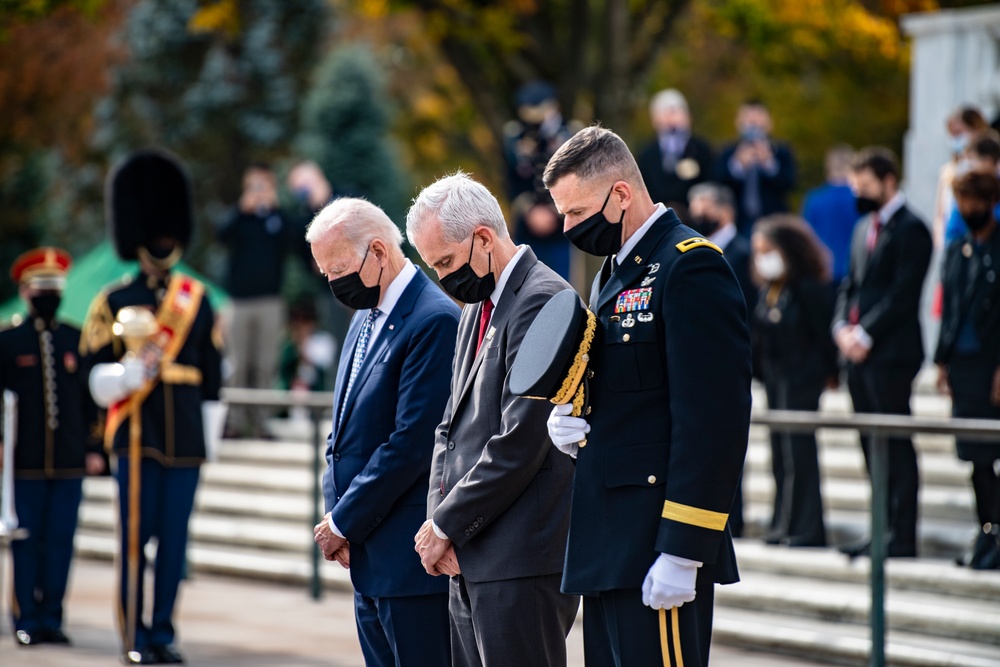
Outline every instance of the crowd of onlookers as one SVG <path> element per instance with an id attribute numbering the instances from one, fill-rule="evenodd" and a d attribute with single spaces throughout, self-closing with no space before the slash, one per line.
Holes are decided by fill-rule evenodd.
<path id="1" fill-rule="evenodd" d="M 772 409 L 817 410 L 822 392 L 845 381 L 857 412 L 909 414 L 912 383 L 928 356 L 938 365 L 940 391 L 953 395 L 955 416 L 1000 418 L 1000 314 L 995 270 L 1000 264 L 993 232 L 1000 206 L 995 190 L 1000 176 L 1000 136 L 974 106 L 961 107 L 946 119 L 952 157 L 941 169 L 933 218 L 928 225 L 906 203 L 897 159 L 888 148 L 832 146 L 825 155 L 826 182 L 806 192 L 799 215 L 791 211 L 790 197 L 798 184 L 792 147 L 772 137 L 772 118 L 765 104 L 753 99 L 740 106 L 735 117 L 739 138 L 718 149 L 694 132 L 688 104 L 680 91 L 663 90 L 651 98 L 649 109 L 654 138 L 634 151 L 651 198 L 675 209 L 682 221 L 723 250 L 743 290 L 754 344 L 754 368 Z M 325 389 L 346 318 L 330 298 L 298 298 L 287 313 L 282 295 L 285 256 L 302 257 L 315 279 L 302 231 L 308 222 L 336 194 L 316 164 L 304 161 L 289 172 L 287 185 L 299 209 L 291 214 L 278 209 L 277 177 L 267 165 L 252 165 L 244 175 L 244 192 L 230 217 L 216 232 L 231 254 L 224 285 L 232 300 L 227 343 L 233 386 Z M 571 250 L 562 233 L 561 219 L 540 179 L 549 157 L 577 128 L 560 113 L 554 88 L 541 82 L 524 86 L 515 98 L 519 117 L 504 129 L 508 200 L 515 240 L 532 246 L 539 258 L 568 278 Z M 826 545 L 816 439 L 812 434 L 774 434 L 771 445 L 775 489 L 773 517 L 765 540 L 796 546 Z M 1000 567 L 1000 478 L 997 473 L 1000 446 L 959 443 L 958 456 L 973 463 L 973 484 L 982 534 L 967 562 L 975 567 Z M 908 437 L 890 440 L 890 556 L 916 554 L 918 459 Z M 231 415 L 229 435 L 267 436 L 261 411 Z M 921 313 L 921 295 L 933 256 L 944 262 L 929 314 Z M 922 322 L 928 317 L 940 320 L 940 338 L 934 350 L 923 349 Z M 730 519 L 734 533 L 742 533 L 741 493 Z M 844 546 L 850 555 L 867 553 L 868 543 Z M 863 443 L 867 463 L 870 443 Z"/>

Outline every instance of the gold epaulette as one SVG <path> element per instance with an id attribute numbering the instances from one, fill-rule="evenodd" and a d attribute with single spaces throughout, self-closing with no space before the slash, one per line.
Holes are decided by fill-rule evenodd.
<path id="1" fill-rule="evenodd" d="M 721 255 L 723 253 L 722 249 L 712 242 L 707 239 L 699 237 L 694 237 L 676 244 L 676 248 L 682 253 L 685 253 L 697 247 L 708 247 L 713 249 Z"/>

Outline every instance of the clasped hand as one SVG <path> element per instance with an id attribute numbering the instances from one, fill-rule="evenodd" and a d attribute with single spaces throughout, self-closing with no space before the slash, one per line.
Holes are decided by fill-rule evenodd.
<path id="1" fill-rule="evenodd" d="M 703 563 L 666 554 L 660 554 L 649 570 L 642 586 L 642 597 L 643 603 L 653 609 L 668 609 L 681 606 L 685 603 L 693 601 L 696 596 L 695 588 L 698 569 Z"/>
<path id="2" fill-rule="evenodd" d="M 329 523 L 331 514 L 327 513 L 321 522 L 314 527 L 314 541 L 322 550 L 325 558 L 329 561 L 335 560 L 346 569 L 350 567 L 349 543 L 345 537 L 341 537 L 334 533 Z"/>
<path id="3" fill-rule="evenodd" d="M 448 539 L 442 539 L 434 532 L 432 520 L 428 519 L 422 526 L 414 538 L 415 544 L 414 549 L 419 556 L 422 565 L 427 573 L 433 576 L 437 576 L 443 574 L 449 576 L 458 576 L 461 572 L 452 542 Z"/>

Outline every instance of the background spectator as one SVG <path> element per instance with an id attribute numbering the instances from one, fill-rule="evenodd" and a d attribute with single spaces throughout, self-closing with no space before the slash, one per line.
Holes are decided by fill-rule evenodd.
<path id="1" fill-rule="evenodd" d="M 1000 200 L 1000 185 L 994 173 L 971 171 L 956 178 L 953 187 L 956 204 L 968 225 L 968 234 L 948 245 L 942 276 L 943 290 L 943 310 L 940 336 L 934 360 L 939 369 L 938 389 L 952 395 L 952 414 L 956 417 L 1000 419 L 1000 310 L 996 305 L 1000 300 L 1000 281 L 996 281 L 996 272 L 1000 267 L 1000 236 L 997 232 L 996 208 Z M 971 479 L 975 495 L 977 516 L 982 528 L 970 553 L 959 561 L 975 569 L 1000 569 L 1000 476 L 997 471 L 997 463 L 1000 458 L 1000 445 L 960 441 L 956 444 L 958 457 L 973 464 Z"/>
<path id="2" fill-rule="evenodd" d="M 281 293 L 284 275 L 286 254 L 293 243 L 298 243 L 299 229 L 288 223 L 278 210 L 278 200 L 275 175 L 267 164 L 254 164 L 245 171 L 243 179 L 243 192 L 237 206 L 217 231 L 217 238 L 228 250 L 229 260 L 224 286 L 231 298 L 232 311 L 227 332 L 227 351 L 231 365 L 230 386 L 270 389 L 275 385 L 278 352 L 285 320 L 285 308 Z M 230 412 L 226 436 L 247 435 L 268 438 L 262 409 L 234 408 Z"/>
<path id="3" fill-rule="evenodd" d="M 515 220 L 514 243 L 529 245 L 539 259 L 565 279 L 570 275 L 570 246 L 562 231 L 562 220 L 540 178 L 550 157 L 573 133 L 562 116 L 554 87 L 541 80 L 523 85 L 517 92 L 516 101 L 518 119 L 510 121 L 504 127 L 504 152 L 507 165 L 508 196 Z"/>
<path id="4" fill-rule="evenodd" d="M 969 144 L 971 135 L 988 129 L 987 122 L 979 109 L 970 105 L 963 105 L 951 113 L 946 120 L 946 125 L 950 143 L 951 157 L 940 169 L 932 223 L 934 246 L 941 249 L 945 246 L 944 228 L 954 204 L 951 184 L 956 174 L 956 167 L 962 155 Z"/>
<path id="5" fill-rule="evenodd" d="M 832 304 L 828 287 L 830 276 L 828 253 L 805 222 L 796 216 L 780 214 L 763 218 L 755 225 L 752 239 L 755 281 L 760 285 L 760 297 L 751 318 L 755 373 L 764 381 L 769 409 L 817 411 L 824 387 L 836 385 L 838 372 L 836 350 L 829 333 Z M 817 547 L 826 545 L 817 445 L 814 433 L 771 432 L 772 467 L 775 481 L 774 504 L 770 530 L 764 539 L 767 543 Z"/>
<path id="6" fill-rule="evenodd" d="M 734 191 L 737 203 L 737 227 L 741 234 L 748 237 L 753 224 L 759 217 L 788 210 L 787 196 L 795 188 L 796 176 L 794 158 L 789 147 L 770 138 L 773 125 L 771 116 L 765 105 L 760 100 L 750 100 L 741 105 L 737 113 L 736 125 L 741 137 L 723 151 L 719 171 L 722 181 Z"/>
<path id="7" fill-rule="evenodd" d="M 688 215 L 688 225 L 698 233 L 707 238 L 723 250 L 723 255 L 735 272 L 746 301 L 748 312 L 753 308 L 757 298 L 757 289 L 751 278 L 750 265 L 750 242 L 738 234 L 736 227 L 736 206 L 732 191 L 726 186 L 716 183 L 707 182 L 692 187 L 689 192 Z"/>
<path id="8" fill-rule="evenodd" d="M 839 290 L 833 325 L 834 340 L 847 362 L 848 387 L 856 413 L 909 414 L 913 381 L 925 358 L 919 316 L 922 288 L 932 252 L 932 242 L 926 223 L 907 208 L 904 195 L 899 189 L 899 171 L 894 154 L 888 149 L 876 147 L 861 150 L 852 164 L 851 184 L 856 196 L 858 212 L 865 214 L 855 227 L 848 273 Z M 919 483 L 916 454 L 910 437 L 888 437 L 889 540 L 886 553 L 891 557 L 916 557 L 916 531 Z M 843 546 L 840 550 L 852 557 L 869 553 L 870 539 Z M 862 448 L 870 471 L 871 437 L 862 435 Z"/>
<path id="9" fill-rule="evenodd" d="M 971 171 L 981 171 L 999 178 L 998 167 L 1000 163 L 1000 136 L 992 129 L 973 136 L 963 154 L 962 158 L 956 167 L 956 177 Z M 969 230 L 958 206 L 953 204 L 945 224 L 945 247 L 957 240 L 965 237 Z"/>
<path id="10" fill-rule="evenodd" d="M 828 150 L 825 157 L 826 183 L 808 192 L 803 205 L 803 216 L 812 228 L 821 242 L 828 248 L 832 256 L 832 279 L 829 284 L 833 291 L 847 273 L 850 251 L 850 243 L 854 227 L 859 215 L 856 209 L 854 196 L 848 183 L 851 162 L 855 153 L 851 146 L 840 144 Z"/>
<path id="11" fill-rule="evenodd" d="M 674 208 L 687 206 L 689 191 L 692 186 L 712 179 L 715 158 L 710 143 L 691 133 L 691 119 L 686 98 L 676 89 L 667 89 L 659 92 L 653 96 L 649 104 L 650 121 L 657 136 L 638 153 L 637 163 L 652 200 Z"/>

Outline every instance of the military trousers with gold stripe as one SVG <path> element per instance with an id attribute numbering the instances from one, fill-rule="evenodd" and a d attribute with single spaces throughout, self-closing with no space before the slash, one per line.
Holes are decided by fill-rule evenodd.
<path id="1" fill-rule="evenodd" d="M 653 610 L 642 603 L 642 592 L 639 588 L 605 591 L 593 596 L 583 595 L 583 618 L 585 662 L 588 667 L 708 667 L 714 607 L 714 584 L 705 584 L 696 588 L 696 599 L 677 608 L 664 610 Z"/>

